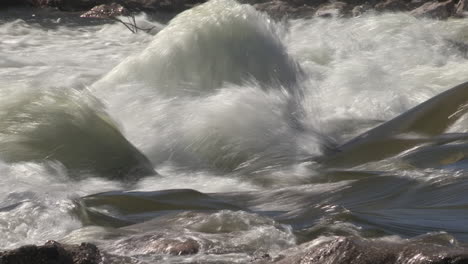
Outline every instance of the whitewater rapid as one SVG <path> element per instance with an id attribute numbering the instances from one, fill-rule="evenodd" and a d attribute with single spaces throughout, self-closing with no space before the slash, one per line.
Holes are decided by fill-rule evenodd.
<path id="1" fill-rule="evenodd" d="M 463 222 L 467 220 L 463 187 L 467 184 L 465 172 L 427 169 L 407 169 L 389 159 L 363 165 L 350 171 L 322 172 L 316 163 L 303 161 L 347 140 L 468 79 L 468 56 L 464 45 L 468 45 L 468 19 L 441 21 L 415 18 L 406 14 L 369 14 L 354 18 L 319 18 L 277 21 L 247 5 L 242 5 L 230 0 L 214 0 L 181 14 L 165 25 L 143 14 L 137 17 L 138 24 L 155 26 L 153 32 L 133 34 L 120 24 L 87 22 L 59 13 L 17 11 L 21 18 L 0 18 L 0 118 L 11 121 L 0 124 L 0 234 L 0 250 L 53 239 L 69 242 L 92 241 L 112 253 L 145 261 L 192 261 L 242 263 L 265 253 L 275 255 L 302 242 L 336 234 L 376 237 L 386 236 L 409 237 L 441 231 L 450 233 L 449 239 L 467 240 Z M 129 182 L 102 175 L 101 162 L 91 162 L 85 157 L 112 163 L 116 151 L 104 152 L 108 144 L 159 174 L 148 173 Z M 172 257 L 140 248 L 125 247 L 130 242 L 143 244 L 148 235 L 152 242 L 165 238 L 192 238 L 202 245 L 201 253 L 192 258 Z M 45 134 L 48 142 L 74 142 L 62 153 L 30 147 L 26 142 L 43 139 Z M 162 199 L 157 191 L 169 189 L 192 189 L 202 193 L 188 192 Z M 56 128 L 69 125 L 68 121 L 89 137 L 75 136 Z M 110 198 L 97 194 L 108 191 L 135 191 L 133 195 Z M 468 132 L 466 121 L 462 119 L 449 131 Z M 120 134 L 113 138 L 95 128 L 97 123 Z M 88 147 L 76 138 L 99 142 L 95 151 Z M 131 210 L 123 206 L 127 202 L 136 206 Z M 32 148 L 42 158 L 31 156 Z M 124 223 L 137 226 L 120 228 Z M 200 206 L 209 211 L 197 211 Z"/>

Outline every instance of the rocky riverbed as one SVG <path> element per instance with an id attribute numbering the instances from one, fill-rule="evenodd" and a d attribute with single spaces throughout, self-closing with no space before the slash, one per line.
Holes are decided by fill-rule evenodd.
<path id="1" fill-rule="evenodd" d="M 401 264 L 405 263 L 420 264 L 459 264 L 468 263 L 468 249 L 459 245 L 441 244 L 435 244 L 416 239 L 399 242 L 389 240 L 369 239 L 363 239 L 355 237 L 336 237 L 332 238 L 321 238 L 301 245 L 293 250 L 289 249 L 273 259 L 268 254 L 252 259 L 249 263 L 258 264 L 276 263 L 281 264 L 319 264 L 323 263 L 338 264 Z M 28 264 L 32 263 L 39 264 L 124 264 L 135 263 L 132 259 L 109 254 L 99 250 L 94 244 L 84 243 L 76 245 L 61 244 L 55 241 L 49 241 L 41 246 L 29 245 L 8 251 L 0 252 L 0 264 Z M 171 255 L 186 255 L 197 254 L 199 245 L 193 240 L 189 241 L 179 241 L 175 240 L 169 241 L 163 240 L 158 243 L 148 243 L 145 247 L 152 247 L 154 251 L 164 252 Z"/>
<path id="2" fill-rule="evenodd" d="M 314 1 L 308 0 L 241 0 L 240 2 L 253 5 L 259 10 L 264 11 L 277 18 L 288 17 L 337 16 L 358 16 L 366 12 L 409 12 L 416 16 L 424 16 L 441 19 L 445 19 L 451 17 L 463 17 L 467 15 L 468 7 L 468 0 L 448 0 L 444 1 L 430 0 L 346 0 L 338 1 L 318 0 Z M 27 6 L 39 8 L 56 8 L 62 11 L 70 11 L 81 12 L 89 10 L 96 6 L 117 4 L 127 9 L 135 11 L 156 12 L 178 13 L 191 8 L 206 1 L 207 0 L 8 0 L 0 2 L 0 7 L 19 6 Z"/>

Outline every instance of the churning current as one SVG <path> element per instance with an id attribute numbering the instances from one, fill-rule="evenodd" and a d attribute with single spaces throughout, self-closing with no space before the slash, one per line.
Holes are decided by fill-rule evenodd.
<path id="1" fill-rule="evenodd" d="M 369 14 L 354 18 L 319 18 L 276 21 L 250 7 L 231 0 L 214 0 L 180 14 L 165 25 L 143 14 L 137 17 L 137 24 L 153 30 L 134 34 L 118 23 L 87 22 L 59 13 L 42 15 L 19 10 L 15 18 L 0 15 L 0 249 L 9 249 L 30 243 L 39 244 L 52 239 L 67 243 L 92 242 L 113 255 L 127 257 L 136 263 L 245 263 L 265 254 L 274 257 L 305 242 L 336 236 L 351 236 L 399 241 L 409 238 L 428 237 L 454 244 L 467 242 L 468 202 L 467 141 L 468 123 L 462 114 L 466 104 L 451 113 L 444 110 L 453 101 L 442 96 L 434 103 L 436 110 L 412 116 L 412 112 L 390 124 L 386 122 L 446 90 L 468 80 L 468 19 L 444 20 L 418 19 L 405 14 Z M 200 246 L 197 255 L 175 256 L 157 250 L 157 244 L 169 240 L 194 240 Z M 386 124 L 385 129 L 352 139 L 381 124 Z M 367 135 L 378 142 L 368 148 L 361 147 Z"/>

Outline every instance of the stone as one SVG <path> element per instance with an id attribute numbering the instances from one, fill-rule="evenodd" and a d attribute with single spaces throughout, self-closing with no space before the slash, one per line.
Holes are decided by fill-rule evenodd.
<path id="1" fill-rule="evenodd" d="M 446 0 L 448 1 L 441 2 L 435 1 L 427 2 L 421 6 L 413 10 L 410 14 L 415 16 L 424 17 L 428 17 L 440 19 L 446 19 L 451 16 L 455 14 L 455 5 L 453 1 L 454 0 Z"/>
<path id="2" fill-rule="evenodd" d="M 394 12 L 409 11 L 410 7 L 408 2 L 403 0 L 386 0 L 379 3 L 374 6 L 375 10 L 379 12 L 383 12 L 387 11 Z"/>
<path id="3" fill-rule="evenodd" d="M 79 264 L 97 264 L 101 262 L 101 253 L 95 245 L 88 243 L 83 243 L 80 245 L 73 245 L 61 244 L 55 241 L 49 241 L 42 246 L 28 245 L 20 247 L 16 249 L 0 252 L 0 264 Z"/>
<path id="4" fill-rule="evenodd" d="M 167 237 L 163 234 L 149 234 L 141 236 L 130 237 L 122 241 L 120 247 L 141 254 L 158 254 L 177 255 L 175 256 L 184 255 L 190 255 L 197 254 L 200 249 L 200 244 L 195 240 L 191 238 L 173 238 Z"/>
<path id="5" fill-rule="evenodd" d="M 272 1 L 254 4 L 253 5 L 257 10 L 268 13 L 271 16 L 275 18 L 280 18 L 287 17 L 296 18 L 300 17 L 304 18 L 311 17 L 315 14 L 316 8 L 311 6 L 305 5 L 299 5 L 297 6 L 292 4 L 285 1 L 274 0 Z"/>
<path id="6" fill-rule="evenodd" d="M 184 241 L 181 241 L 168 239 L 166 240 L 162 240 L 159 245 L 157 245 L 158 248 L 159 246 L 161 251 L 167 254 L 174 255 L 190 255 L 195 254 L 199 252 L 200 246 L 198 242 L 193 239 L 188 239 Z"/>
<path id="7" fill-rule="evenodd" d="M 290 18 L 309 18 L 315 16 L 324 17 L 343 16 L 347 17 L 352 16 L 359 16 L 370 10 L 374 10 L 378 12 L 409 12 L 413 15 L 418 16 L 425 16 L 438 19 L 445 19 L 449 17 L 464 17 L 468 15 L 468 7 L 467 0 L 392 0 L 316 0 L 312 1 L 308 0 L 237 0 L 241 3 L 253 5 L 257 10 L 268 13 L 271 17 L 281 19 L 285 17 Z M 121 12 L 125 13 L 129 11 L 136 12 L 142 11 L 150 13 L 168 14 L 171 18 L 178 13 L 203 3 L 208 0 L 0 0 L 0 7 L 19 6 L 49 7 L 56 8 L 62 11 L 89 11 L 83 14 L 83 17 L 113 17 Z M 121 5 L 117 9 L 114 5 Z"/>
<path id="8" fill-rule="evenodd" d="M 357 17 L 362 15 L 368 11 L 371 10 L 371 6 L 366 4 L 362 4 L 364 5 L 358 5 L 354 7 L 351 11 L 351 15 L 354 17 Z"/>
<path id="9" fill-rule="evenodd" d="M 97 5 L 106 4 L 107 4 L 108 0 L 31 0 L 35 2 L 36 2 L 36 6 L 44 7 L 48 6 L 49 7 L 55 7 L 63 11 L 77 11 L 86 10 L 91 8 Z"/>
<path id="10" fill-rule="evenodd" d="M 458 17 L 466 17 L 468 14 L 468 1 L 466 0 L 459 0 L 455 8 L 455 15 Z"/>
<path id="11" fill-rule="evenodd" d="M 281 264 L 320 264 L 324 263 L 343 264 L 401 264 L 405 263 L 420 264 L 447 264 L 445 263 L 457 264 L 468 263 L 468 249 L 456 246 L 440 245 L 432 243 L 423 243 L 415 241 L 399 242 L 394 242 L 383 240 L 365 239 L 354 237 L 336 237 L 318 243 L 314 241 L 299 246 L 303 250 L 299 250 L 297 254 L 282 256 L 281 260 L 272 263 Z M 272 262 L 263 260 L 256 262 L 258 264 L 270 263 Z"/>

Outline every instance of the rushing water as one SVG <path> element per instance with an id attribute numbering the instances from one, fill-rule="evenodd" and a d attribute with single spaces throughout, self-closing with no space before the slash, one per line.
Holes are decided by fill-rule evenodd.
<path id="1" fill-rule="evenodd" d="M 307 241 L 337 235 L 401 239 L 423 235 L 436 236 L 451 243 L 467 242 L 468 202 L 465 192 L 468 185 L 463 134 L 456 143 L 408 154 L 409 148 L 381 158 L 340 166 L 320 163 L 335 147 L 468 79 L 468 19 L 442 21 L 419 19 L 403 14 L 367 15 L 355 18 L 318 18 L 277 22 L 247 6 L 228 0 L 214 0 L 177 16 L 167 26 L 141 14 L 136 21 L 145 27 L 154 27 L 150 33 L 133 34 L 121 25 L 81 20 L 70 15 L 45 11 L 35 14 L 22 10 L 0 12 L 0 248 L 6 249 L 29 243 L 41 243 L 50 239 L 73 243 L 89 240 L 111 254 L 129 257 L 134 261 L 244 263 L 267 253 L 272 256 Z M 189 240 L 195 240 L 201 247 L 196 255 L 172 256 L 157 247 L 168 240 Z M 448 129 L 451 133 L 468 133 L 468 123 L 463 118 Z"/>

